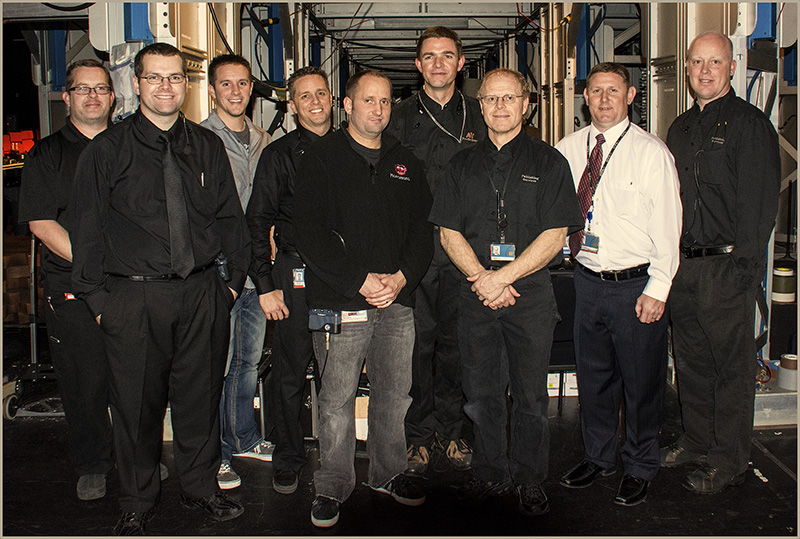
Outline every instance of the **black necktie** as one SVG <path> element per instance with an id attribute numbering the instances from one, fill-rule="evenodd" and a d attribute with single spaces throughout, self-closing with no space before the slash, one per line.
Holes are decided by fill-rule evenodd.
<path id="1" fill-rule="evenodd" d="M 165 144 L 162 150 L 162 161 L 170 240 L 170 253 L 172 270 L 185 279 L 192 272 L 195 266 L 188 215 L 180 171 L 176 158 L 172 150 L 172 136 L 168 133 L 159 135 L 159 140 Z"/>

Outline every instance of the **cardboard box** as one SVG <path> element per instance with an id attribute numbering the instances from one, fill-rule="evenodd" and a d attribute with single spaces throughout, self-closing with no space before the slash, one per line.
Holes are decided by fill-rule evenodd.
<path id="1" fill-rule="evenodd" d="M 356 438 L 359 440 L 367 440 L 368 432 L 368 414 L 369 396 L 357 396 L 355 403 L 355 418 Z"/>

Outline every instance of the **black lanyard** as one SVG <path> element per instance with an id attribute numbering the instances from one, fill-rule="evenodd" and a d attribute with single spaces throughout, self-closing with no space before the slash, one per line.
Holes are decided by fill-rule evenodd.
<path id="1" fill-rule="evenodd" d="M 592 196 L 593 198 L 598 184 L 612 155 L 620 142 L 625 137 L 631 126 L 630 121 L 629 124 L 617 140 L 605 160 L 595 182 L 589 182 L 592 187 Z M 590 154 L 589 150 L 590 140 L 590 129 L 587 133 L 587 148 L 586 152 L 587 158 L 587 166 L 589 173 L 590 181 L 591 179 L 591 166 L 589 166 Z"/>
<path id="2" fill-rule="evenodd" d="M 500 237 L 500 243 L 505 243 L 505 229 L 508 224 L 507 215 L 504 210 L 504 198 L 509 179 L 513 171 L 514 160 L 513 156 L 509 164 L 510 168 L 504 182 L 502 192 L 498 190 L 491 177 L 491 171 L 489 171 L 488 178 L 495 192 L 497 201 L 497 227 Z"/>
<path id="3" fill-rule="evenodd" d="M 458 137 L 449 132 L 444 126 L 440 124 L 425 105 L 420 95 L 417 95 L 418 102 L 422 108 L 427 114 L 436 126 L 445 133 L 456 140 L 460 144 L 463 139 L 466 119 L 466 108 L 463 95 L 459 90 L 458 92 L 461 100 L 462 116 L 462 122 L 461 131 Z"/>

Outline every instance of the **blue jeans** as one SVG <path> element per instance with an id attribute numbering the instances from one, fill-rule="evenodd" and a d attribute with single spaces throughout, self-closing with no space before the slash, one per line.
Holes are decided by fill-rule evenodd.
<path id="1" fill-rule="evenodd" d="M 404 427 L 404 419 L 411 400 L 409 393 L 411 385 L 411 362 L 414 343 L 414 325 L 412 308 L 393 303 L 387 309 L 368 309 L 368 321 L 342 324 L 341 334 L 331 334 L 329 350 L 325 350 L 325 333 L 314 333 L 314 349 L 321 372 L 319 445 L 320 449 L 320 468 L 314 474 L 315 493 L 344 503 L 355 487 L 354 453 L 355 449 L 355 401 L 359 379 L 365 358 L 367 375 L 370 380 L 367 451 L 369 459 L 368 484 L 379 488 L 407 468 L 407 461 Z"/>
<path id="2" fill-rule="evenodd" d="M 228 363 L 220 405 L 222 461 L 231 461 L 232 453 L 246 452 L 258 445 L 262 438 L 255 421 L 254 404 L 257 382 L 257 367 L 262 355 L 266 328 L 266 317 L 260 306 L 257 291 L 252 288 L 245 288 L 232 307 L 230 322 L 230 342 L 228 352 Z"/>

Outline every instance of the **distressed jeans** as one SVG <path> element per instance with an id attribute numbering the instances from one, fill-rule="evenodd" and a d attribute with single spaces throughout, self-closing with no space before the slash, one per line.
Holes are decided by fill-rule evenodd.
<path id="1" fill-rule="evenodd" d="M 222 395 L 219 406 L 220 410 L 222 449 L 222 461 L 231 461 L 232 453 L 246 452 L 256 446 L 262 439 L 255 420 L 254 405 L 258 375 L 257 368 L 262 355 L 266 328 L 266 317 L 260 306 L 258 294 L 254 288 L 245 288 L 237 299 L 231 312 L 230 325 L 230 342 L 228 352 L 228 362 Z"/>
<path id="2" fill-rule="evenodd" d="M 367 451 L 369 459 L 368 485 L 380 487 L 407 468 L 407 461 L 404 427 L 404 419 L 411 400 L 409 393 L 411 382 L 411 361 L 414 342 L 414 325 L 412 308 L 395 303 L 384 309 L 367 309 L 368 321 L 342 324 L 341 334 L 330 334 L 329 351 L 325 346 L 325 333 L 314 333 L 314 349 L 321 372 L 319 441 L 320 451 L 320 468 L 314 474 L 315 493 L 344 503 L 355 487 L 355 401 L 362 365 L 366 358 L 366 371 L 370 382 Z"/>

